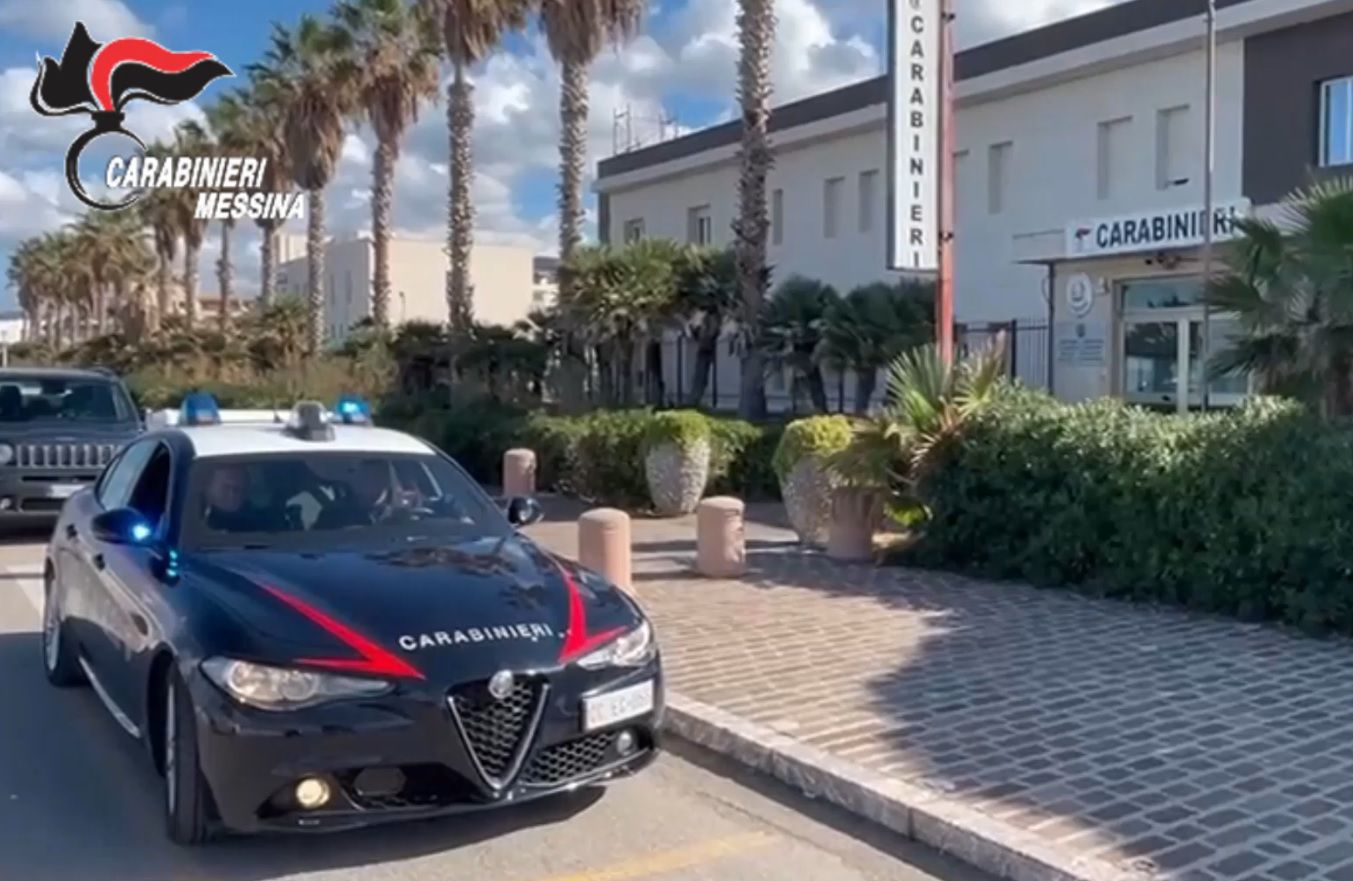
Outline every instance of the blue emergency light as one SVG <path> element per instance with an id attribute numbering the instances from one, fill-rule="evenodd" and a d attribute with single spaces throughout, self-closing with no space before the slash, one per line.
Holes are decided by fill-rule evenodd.
<path id="1" fill-rule="evenodd" d="M 342 423 L 348 425 L 367 424 L 371 423 L 371 416 L 370 407 L 364 399 L 358 396 L 341 396 L 334 409 L 334 413 Z"/>
<path id="2" fill-rule="evenodd" d="M 179 421 L 181 425 L 192 426 L 221 425 L 221 414 L 216 400 L 212 394 L 199 392 L 187 395 L 181 404 Z"/>

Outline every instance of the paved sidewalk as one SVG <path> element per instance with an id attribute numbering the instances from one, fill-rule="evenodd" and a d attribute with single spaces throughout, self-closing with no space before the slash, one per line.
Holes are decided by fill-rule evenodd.
<path id="1" fill-rule="evenodd" d="M 749 512 L 750 573 L 741 581 L 711 581 L 692 574 L 694 520 L 634 520 L 635 587 L 658 627 L 673 691 L 722 713 L 768 729 L 834 760 L 845 760 L 955 810 L 974 809 L 993 836 L 1030 842 L 1084 868 L 1083 877 L 1193 879 L 1323 879 L 1353 881 L 1353 644 L 1312 640 L 1262 627 L 930 572 L 840 564 L 798 548 L 776 505 Z M 558 554 L 576 554 L 575 505 L 553 501 L 550 519 L 529 531 Z"/>

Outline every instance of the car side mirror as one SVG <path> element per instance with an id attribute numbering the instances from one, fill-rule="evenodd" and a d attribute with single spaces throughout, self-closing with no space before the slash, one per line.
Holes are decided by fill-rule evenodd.
<path id="1" fill-rule="evenodd" d="M 509 501 L 506 512 L 507 518 L 512 525 L 519 528 L 532 525 L 543 519 L 544 513 L 540 505 L 534 498 L 526 497 L 514 497 Z"/>
<path id="2" fill-rule="evenodd" d="M 121 508 L 102 513 L 93 518 L 91 525 L 93 536 L 96 540 L 111 544 L 145 546 L 150 546 L 154 540 L 154 528 L 141 514 L 130 508 Z"/>

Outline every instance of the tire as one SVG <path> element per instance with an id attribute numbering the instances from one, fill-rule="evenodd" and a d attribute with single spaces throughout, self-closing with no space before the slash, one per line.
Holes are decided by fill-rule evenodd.
<path id="1" fill-rule="evenodd" d="M 44 579 L 44 602 L 42 636 L 43 665 L 47 680 L 55 687 L 68 688 L 84 684 L 86 680 L 78 661 L 78 648 L 68 636 L 68 630 L 61 608 L 61 590 L 53 574 L 49 572 Z"/>
<path id="2" fill-rule="evenodd" d="M 207 786 L 200 769 L 196 733 L 195 715 L 188 690 L 176 673 L 171 672 L 164 693 L 164 803 L 167 834 L 171 841 L 182 846 L 193 846 L 205 843 L 212 838 Z"/>

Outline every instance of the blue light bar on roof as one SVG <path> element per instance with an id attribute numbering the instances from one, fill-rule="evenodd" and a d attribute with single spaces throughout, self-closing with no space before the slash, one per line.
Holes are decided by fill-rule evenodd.
<path id="1" fill-rule="evenodd" d="M 187 395 L 181 404 L 179 421 L 180 425 L 193 426 L 216 425 L 221 424 L 221 414 L 216 400 L 212 394 L 199 392 Z"/>
<path id="2" fill-rule="evenodd" d="M 372 421 L 370 407 L 364 399 L 358 396 L 349 395 L 340 398 L 333 411 L 338 420 L 347 425 L 368 424 Z"/>

